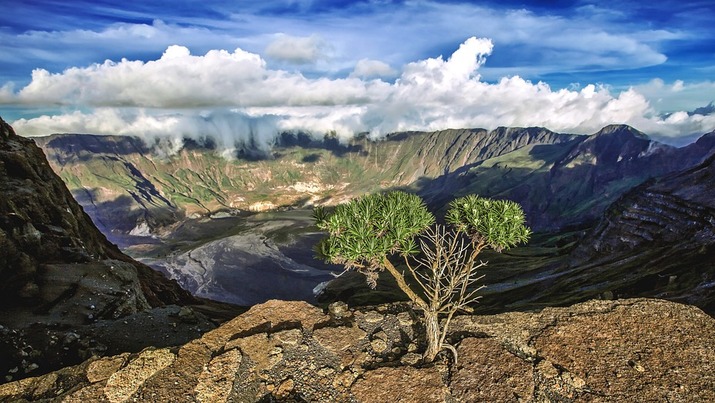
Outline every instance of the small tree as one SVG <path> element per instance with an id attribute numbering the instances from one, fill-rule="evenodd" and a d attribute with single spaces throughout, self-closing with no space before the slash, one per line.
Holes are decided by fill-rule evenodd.
<path id="1" fill-rule="evenodd" d="M 479 288 L 472 287 L 481 277 L 477 276 L 476 269 L 486 264 L 476 260 L 482 250 L 489 247 L 499 252 L 529 239 L 530 231 L 524 224 L 524 214 L 518 204 L 508 201 L 486 199 L 471 195 L 457 199 L 452 202 L 446 216 L 447 223 L 453 226 L 454 232 L 441 225 L 434 225 L 435 219 L 418 196 L 400 192 L 367 195 L 338 206 L 330 213 L 317 207 L 314 214 L 318 227 L 329 233 L 317 246 L 317 253 L 328 261 L 365 274 L 369 287 L 375 288 L 379 271 L 386 270 L 396 281 L 398 286 L 424 314 L 427 344 L 423 359 L 430 363 L 443 348 L 453 348 L 445 343 L 448 326 L 454 314 L 460 310 L 471 311 L 470 304 L 476 301 Z M 420 290 L 415 292 L 406 279 L 404 271 L 399 271 L 389 258 L 398 256 L 403 259 L 408 273 Z M 439 318 L 446 315 L 444 325 L 440 327 Z"/>

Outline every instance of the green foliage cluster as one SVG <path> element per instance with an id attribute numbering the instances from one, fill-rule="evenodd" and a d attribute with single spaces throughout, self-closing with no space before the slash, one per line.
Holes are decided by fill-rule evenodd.
<path id="1" fill-rule="evenodd" d="M 524 225 L 525 216 L 520 204 L 507 200 L 496 200 L 480 197 L 476 195 L 469 195 L 453 200 L 450 204 L 445 220 L 459 231 L 463 232 L 472 238 L 477 243 L 491 248 L 498 252 L 508 249 L 518 244 L 527 242 L 531 233 L 530 229 Z"/>
<path id="2" fill-rule="evenodd" d="M 435 218 L 428 210 L 422 199 L 415 195 L 402 192 L 391 192 L 384 194 L 370 194 L 338 206 L 330 213 L 320 207 L 315 209 L 314 214 L 318 228 L 328 232 L 328 236 L 321 241 L 316 248 L 319 255 L 329 262 L 345 265 L 350 268 L 360 268 L 375 269 L 382 265 L 383 258 L 394 253 L 408 255 L 417 253 L 419 248 L 414 238 L 435 222 Z"/>
<path id="3" fill-rule="evenodd" d="M 501 251 L 528 240 L 531 231 L 524 225 L 525 218 L 521 207 L 514 202 L 488 199 L 470 195 L 455 200 L 451 203 L 445 220 L 454 227 L 454 232 L 435 224 L 435 219 L 419 196 L 399 192 L 371 194 L 338 206 L 331 212 L 317 207 L 314 212 L 317 227 L 329 233 L 316 247 L 318 254 L 329 262 L 343 265 L 348 269 L 354 269 L 366 275 L 367 282 L 373 289 L 376 285 L 379 270 L 386 269 L 395 280 L 398 286 L 424 314 L 427 346 L 423 358 L 430 363 L 442 348 L 450 348 L 456 356 L 456 349 L 444 341 L 449 323 L 457 311 L 469 311 L 469 304 L 477 300 L 479 288 L 469 288 L 482 277 L 476 275 L 476 269 L 485 265 L 484 261 L 477 264 L 477 256 L 485 247 Z M 398 270 L 388 258 L 398 254 L 403 257 L 407 270 Z M 443 326 L 439 321 L 440 315 L 446 316 Z M 405 273 L 413 279 L 412 285 L 406 280 Z"/>

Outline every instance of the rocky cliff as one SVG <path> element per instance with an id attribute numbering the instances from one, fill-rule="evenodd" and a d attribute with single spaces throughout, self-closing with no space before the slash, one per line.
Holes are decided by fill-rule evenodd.
<path id="1" fill-rule="evenodd" d="M 384 305 L 369 309 L 352 310 L 340 305 L 331 305 L 328 313 L 302 302 L 269 301 L 193 341 L 175 348 L 150 348 L 138 353 L 95 359 L 39 377 L 0 386 L 0 401 L 120 401 L 233 402 L 277 401 L 344 402 L 460 402 L 497 401 L 501 402 L 660 401 L 702 402 L 715 400 L 715 320 L 694 307 L 658 300 L 638 299 L 615 301 L 592 301 L 565 308 L 549 308 L 535 313 L 510 313 L 488 316 L 463 316 L 455 318 L 449 340 L 456 346 L 457 360 L 445 352 L 431 365 L 420 364 L 423 335 L 413 312 L 404 305 Z"/>
<path id="2" fill-rule="evenodd" d="M 608 281 L 607 275 L 629 277 L 614 292 L 633 296 L 646 294 L 697 304 L 707 311 L 715 312 L 715 156 L 711 156 L 700 165 L 676 174 L 654 179 L 632 190 L 619 199 L 606 213 L 603 219 L 586 235 L 581 243 L 570 255 L 570 266 L 579 268 L 580 273 L 600 273 L 599 281 Z"/>
<path id="3" fill-rule="evenodd" d="M 611 205 L 598 221 L 557 262 L 548 262 L 535 269 L 539 276 L 522 282 L 518 274 L 509 280 L 523 285 L 488 296 L 482 303 L 491 307 L 498 307 L 502 298 L 519 307 L 572 304 L 587 299 L 600 297 L 656 297 L 696 305 L 712 315 L 715 310 L 715 155 L 710 155 L 700 164 L 682 171 L 651 179 L 627 192 Z M 702 143 L 692 146 L 702 148 Z"/>
<path id="4" fill-rule="evenodd" d="M 329 138 L 317 140 L 302 134 L 283 134 L 270 152 L 223 155 L 208 138 L 201 142 L 184 139 L 175 154 L 167 155 L 165 143 L 144 144 L 139 138 L 66 134 L 34 139 L 47 154 L 51 164 L 71 189 L 74 195 L 106 232 L 139 232 L 137 224 L 146 224 L 141 228 L 156 230 L 186 216 L 208 215 L 220 210 L 264 211 L 287 207 L 309 207 L 315 204 L 334 204 L 366 193 L 427 183 L 449 173 L 455 173 L 475 164 L 533 145 L 557 145 L 571 141 L 578 136 L 555 133 L 543 128 L 500 128 L 493 131 L 478 129 L 445 130 L 436 132 L 395 133 L 378 142 L 361 137 L 348 144 L 341 144 Z"/>
<path id="5" fill-rule="evenodd" d="M 118 261 L 117 266 L 134 267 L 141 290 L 136 297 L 137 307 L 156 306 L 192 300 L 190 296 L 173 282 L 166 280 L 145 265 L 139 264 L 120 252 L 94 225 L 89 217 L 74 199 L 63 182 L 50 167 L 43 153 L 32 140 L 17 136 L 11 127 L 0 119 L 0 190 L 3 196 L 0 202 L 0 275 L 4 281 L 0 285 L 0 296 L 6 306 L 37 304 L 48 265 L 74 263 L 88 263 L 110 260 Z"/>
<path id="6" fill-rule="evenodd" d="M 61 180 L 50 167 L 42 152 L 33 141 L 16 135 L 11 127 L 0 119 L 0 244 L 0 382 L 50 370 L 106 351 L 109 347 L 90 336 L 78 341 L 84 334 L 93 335 L 95 325 L 111 329 L 113 321 L 172 304 L 197 303 L 196 299 L 159 273 L 121 253 L 93 224 Z M 137 341 L 134 335 L 128 339 Z"/>

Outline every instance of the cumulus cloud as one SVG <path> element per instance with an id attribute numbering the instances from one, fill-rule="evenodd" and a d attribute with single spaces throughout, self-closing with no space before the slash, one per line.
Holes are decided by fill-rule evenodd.
<path id="1" fill-rule="evenodd" d="M 37 135 L 55 132 L 81 132 L 136 135 L 152 140 L 165 136 L 179 142 L 181 137 L 203 138 L 212 136 L 225 151 L 248 146 L 266 150 L 271 147 L 278 133 L 285 131 L 304 131 L 319 137 L 333 131 L 345 141 L 356 133 L 369 132 L 374 139 L 393 131 L 473 127 L 494 128 L 498 126 L 543 126 L 556 131 L 591 134 L 607 124 L 620 123 L 630 124 L 644 132 L 666 138 L 713 130 L 715 116 L 672 114 L 665 118 L 658 116 L 642 92 L 636 87 L 614 94 L 607 87 L 590 84 L 578 89 L 554 90 L 544 82 L 533 83 L 518 76 L 505 77 L 494 83 L 483 81 L 479 72 L 494 48 L 491 39 L 471 37 L 446 59 L 441 56 L 412 62 L 404 66 L 398 78 L 392 83 L 377 79 L 367 80 L 354 76 L 340 79 L 308 78 L 299 73 L 270 69 L 261 56 L 239 49 L 232 52 L 213 50 L 202 56 L 192 55 L 186 47 L 170 46 L 159 59 L 147 62 L 124 60 L 68 69 L 58 74 L 36 69 L 30 84 L 14 93 L 9 87 L 0 92 L 0 100 L 33 105 L 62 105 L 87 110 L 12 122 L 22 135 Z M 674 83 L 669 90 L 674 93 L 688 92 L 688 85 Z"/>
<path id="2" fill-rule="evenodd" d="M 652 102 L 654 107 L 667 112 L 671 112 L 680 110 L 691 111 L 699 107 L 702 107 L 715 100 L 715 81 L 705 81 L 685 83 L 680 80 L 676 80 L 671 83 L 667 83 L 660 79 L 654 79 L 644 84 L 633 87 L 640 93 L 647 97 Z M 668 108 L 660 107 L 662 105 Z"/>
<path id="3" fill-rule="evenodd" d="M 323 78 L 309 79 L 300 74 L 268 69 L 265 62 L 259 55 L 247 52 L 239 48 L 231 53 L 224 50 L 211 50 L 203 56 L 192 55 L 186 47 L 171 45 L 158 60 L 146 62 L 122 59 L 118 62 L 108 61 L 82 68 L 74 67 L 56 75 L 40 68 L 32 72 L 32 81 L 18 92 L 14 101 L 27 104 L 47 104 L 100 107 L 109 106 L 123 107 L 128 106 L 166 108 L 224 106 L 244 107 L 281 105 L 285 106 L 340 105 L 365 102 L 386 88 L 388 84 L 368 83 L 352 78 L 331 80 Z"/>
<path id="4" fill-rule="evenodd" d="M 313 35 L 306 37 L 298 37 L 282 34 L 278 34 L 275 40 L 268 44 L 265 50 L 265 54 L 270 58 L 296 64 L 312 64 L 327 57 L 327 52 L 329 47 L 325 41 L 317 35 Z"/>
<path id="5" fill-rule="evenodd" d="M 357 62 L 353 71 L 350 75 L 351 77 L 368 78 L 379 78 L 384 77 L 388 78 L 394 76 L 398 73 L 386 63 L 378 60 L 362 59 Z"/>

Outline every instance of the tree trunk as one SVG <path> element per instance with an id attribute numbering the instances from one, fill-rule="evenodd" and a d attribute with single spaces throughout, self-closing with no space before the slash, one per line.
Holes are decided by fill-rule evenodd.
<path id="1" fill-rule="evenodd" d="M 387 257 L 383 257 L 383 265 L 388 271 L 396 281 L 398 286 L 408 297 L 411 301 L 415 303 L 418 307 L 426 312 L 429 308 L 428 304 L 413 291 L 406 282 L 403 275 L 394 267 Z"/>
<path id="2" fill-rule="evenodd" d="M 440 331 L 438 313 L 425 310 L 424 312 L 426 336 L 427 344 L 427 348 L 423 356 L 424 362 L 432 362 L 441 349 L 440 342 Z"/>

